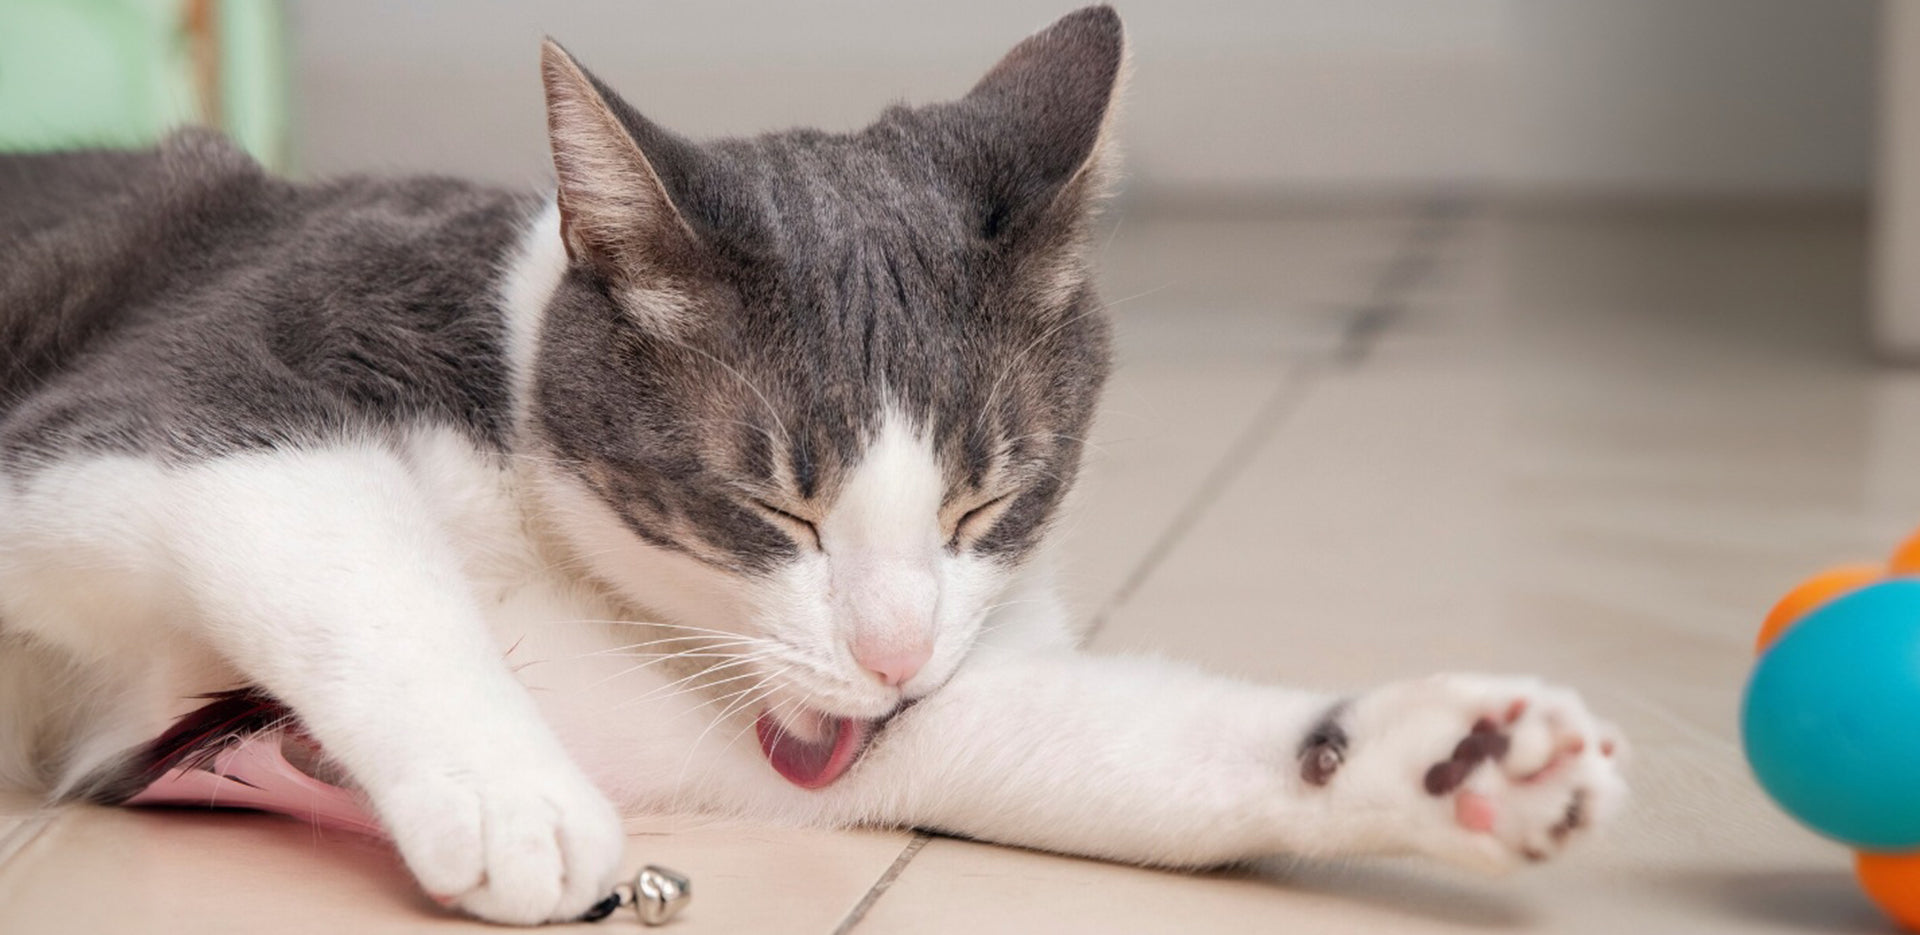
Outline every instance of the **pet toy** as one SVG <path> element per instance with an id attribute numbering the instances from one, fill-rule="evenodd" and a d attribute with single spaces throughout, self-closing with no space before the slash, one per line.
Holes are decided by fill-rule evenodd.
<path id="1" fill-rule="evenodd" d="M 1920 767 L 1920 631 L 1920 534 L 1914 535 L 1887 566 L 1847 566 L 1822 572 L 1793 589 L 1769 614 L 1756 643 L 1758 658 L 1747 685 L 1741 712 L 1742 739 L 1747 758 L 1759 783 L 1780 807 L 1807 827 L 1855 849 L 1856 876 L 1872 901 L 1904 927 L 1920 932 Z"/>

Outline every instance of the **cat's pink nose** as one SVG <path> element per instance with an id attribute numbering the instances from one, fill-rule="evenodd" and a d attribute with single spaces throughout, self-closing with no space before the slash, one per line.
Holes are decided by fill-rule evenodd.
<path id="1" fill-rule="evenodd" d="M 878 678 L 885 685 L 896 688 L 909 680 L 925 665 L 933 652 L 931 640 L 917 640 L 876 644 L 856 639 L 851 646 L 855 661 Z"/>

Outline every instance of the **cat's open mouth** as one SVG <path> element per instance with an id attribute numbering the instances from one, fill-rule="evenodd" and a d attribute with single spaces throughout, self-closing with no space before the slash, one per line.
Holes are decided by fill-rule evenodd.
<path id="1" fill-rule="evenodd" d="M 791 782 L 803 788 L 816 789 L 830 785 L 843 775 L 858 759 L 882 721 L 832 716 L 804 709 L 800 714 L 776 718 L 769 711 L 759 718 L 755 728 L 762 748 L 774 769 Z"/>

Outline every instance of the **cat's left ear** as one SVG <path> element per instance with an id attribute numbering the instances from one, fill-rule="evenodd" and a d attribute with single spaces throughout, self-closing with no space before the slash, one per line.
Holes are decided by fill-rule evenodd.
<path id="1" fill-rule="evenodd" d="M 989 239 L 1053 221 L 1077 225 L 1104 191 L 1116 160 L 1108 135 L 1127 68 L 1124 25 L 1112 7 L 1101 5 L 1074 11 L 1015 46 L 975 86 L 958 104 L 976 114 L 975 128 L 989 165 L 973 167 L 984 198 L 983 232 Z"/>
<path id="2" fill-rule="evenodd" d="M 682 162 L 691 157 L 685 144 L 646 121 L 582 67 L 556 42 L 547 38 L 542 47 L 542 73 L 546 96 L 550 142 L 558 181 L 558 200 L 563 236 L 570 258 L 590 266 L 615 285 L 643 287 L 669 280 L 692 268 L 701 240 L 684 218 L 635 133 L 645 134 L 651 147 L 667 149 L 662 155 Z"/>

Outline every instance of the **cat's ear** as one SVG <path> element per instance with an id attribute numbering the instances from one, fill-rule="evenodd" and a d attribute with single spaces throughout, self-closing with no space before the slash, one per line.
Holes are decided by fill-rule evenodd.
<path id="1" fill-rule="evenodd" d="M 983 185 L 987 203 L 981 232 L 991 238 L 1048 217 L 1077 222 L 1104 191 L 1114 159 L 1107 135 L 1125 72 L 1126 44 L 1123 24 L 1112 7 L 1101 5 L 1074 11 L 1018 44 L 976 84 L 961 103 L 977 114 L 992 164 Z"/>
<path id="2" fill-rule="evenodd" d="M 647 122 L 588 72 L 556 42 L 549 38 L 542 45 L 542 64 L 551 148 L 558 181 L 558 202 L 563 236 L 570 258 L 593 267 L 614 284 L 633 285 L 659 281 L 687 268 L 700 241 L 681 213 L 636 136 L 636 130 L 656 139 L 651 142 L 678 150 L 684 146 Z"/>

